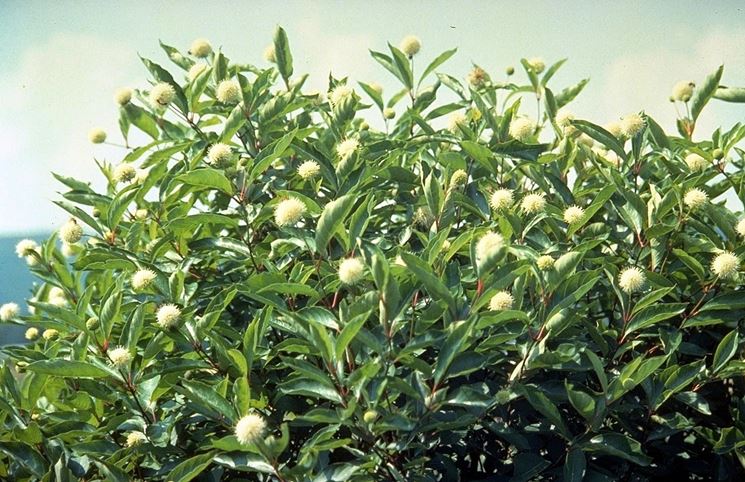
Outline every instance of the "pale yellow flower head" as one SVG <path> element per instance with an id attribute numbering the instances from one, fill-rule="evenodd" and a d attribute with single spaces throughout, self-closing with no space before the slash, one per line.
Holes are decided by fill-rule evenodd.
<path id="1" fill-rule="evenodd" d="M 493 255 L 504 246 L 504 239 L 500 234 L 493 232 L 488 232 L 479 239 L 476 245 L 476 255 L 478 259 L 485 259 Z"/>
<path id="2" fill-rule="evenodd" d="M 42 335 L 43 339 L 49 341 L 57 339 L 59 336 L 59 331 L 55 329 L 49 329 L 45 330 Z"/>
<path id="3" fill-rule="evenodd" d="M 39 330 L 38 329 L 34 327 L 29 327 L 25 332 L 25 338 L 30 341 L 32 341 L 38 338 L 39 334 Z"/>
<path id="4" fill-rule="evenodd" d="M 131 431 L 127 436 L 126 443 L 126 447 L 131 448 L 141 445 L 147 441 L 147 436 L 143 433 L 139 431 Z"/>
<path id="5" fill-rule="evenodd" d="M 464 112 L 460 111 L 455 112 L 451 113 L 448 119 L 448 128 L 451 132 L 455 133 L 459 132 L 460 127 L 466 126 L 468 121 L 466 116 Z"/>
<path id="6" fill-rule="evenodd" d="M 739 235 L 743 238 L 745 238 L 745 218 L 744 218 L 740 220 L 736 226 L 736 230 Z"/>
<path id="7" fill-rule="evenodd" d="M 128 349 L 120 346 L 108 351 L 108 356 L 110 360 L 111 365 L 117 368 L 122 368 L 128 366 L 132 358 L 131 354 Z"/>
<path id="8" fill-rule="evenodd" d="M 646 282 L 646 275 L 642 270 L 636 267 L 627 267 L 619 274 L 619 287 L 628 294 L 639 291 L 643 288 Z"/>
<path id="9" fill-rule="evenodd" d="M 97 128 L 93 128 L 88 132 L 88 137 L 91 143 L 98 144 L 104 143 L 107 137 L 106 133 L 103 129 Z"/>
<path id="10" fill-rule="evenodd" d="M 167 330 L 176 326 L 179 322 L 181 315 L 181 311 L 179 307 L 173 304 L 161 305 L 156 314 L 157 323 L 162 329 Z"/>
<path id="11" fill-rule="evenodd" d="M 622 136 L 623 132 L 621 127 L 621 123 L 618 121 L 614 121 L 607 123 L 604 127 L 606 131 L 607 131 L 615 137 L 618 138 Z"/>
<path id="12" fill-rule="evenodd" d="M 490 299 L 489 306 L 490 310 L 495 311 L 499 311 L 508 310 L 512 308 L 514 302 L 514 298 L 509 292 L 505 291 L 499 291 Z"/>
<path id="13" fill-rule="evenodd" d="M 542 58 L 538 57 L 532 58 L 527 60 L 528 65 L 532 71 L 538 74 L 542 73 L 545 68 L 545 62 Z"/>
<path id="14" fill-rule="evenodd" d="M 339 266 L 338 275 L 342 284 L 349 285 L 353 285 L 361 281 L 364 275 L 364 264 L 360 258 L 354 257 L 356 258 L 348 258 L 343 260 Z"/>
<path id="15" fill-rule="evenodd" d="M 213 51 L 212 47 L 210 43 L 207 39 L 202 38 L 198 38 L 192 42 L 189 52 L 192 55 L 199 58 L 205 58 L 209 56 Z"/>
<path id="16" fill-rule="evenodd" d="M 353 138 L 348 138 L 339 143 L 336 147 L 336 151 L 341 161 L 343 161 L 347 159 L 353 155 L 358 149 L 360 145 L 358 140 Z"/>
<path id="17" fill-rule="evenodd" d="M 16 253 L 19 258 L 30 256 L 39 251 L 39 245 L 35 241 L 28 239 L 24 239 L 17 243 L 15 249 Z"/>
<path id="18" fill-rule="evenodd" d="M 567 208 L 564 212 L 563 217 L 564 221 L 568 224 L 574 224 L 580 221 L 583 217 L 585 213 L 584 209 L 580 207 L 575 205 L 576 206 L 571 206 Z"/>
<path id="19" fill-rule="evenodd" d="M 543 211 L 546 205 L 545 195 L 542 193 L 532 193 L 525 196 L 522 201 L 520 206 L 522 211 L 527 214 L 535 214 Z"/>
<path id="20" fill-rule="evenodd" d="M 346 84 L 339 84 L 330 91 L 328 96 L 330 104 L 335 107 L 339 105 L 343 102 L 353 97 L 354 93 L 354 89 L 350 86 Z"/>
<path id="21" fill-rule="evenodd" d="M 131 284 L 133 289 L 137 291 L 143 290 L 149 286 L 156 278 L 157 276 L 155 272 L 149 269 L 141 269 L 134 273 L 131 279 Z"/>
<path id="22" fill-rule="evenodd" d="M 738 273 L 740 262 L 739 258 L 735 254 L 726 251 L 717 255 L 713 260 L 711 264 L 711 270 L 717 277 L 728 279 L 735 278 Z"/>
<path id="23" fill-rule="evenodd" d="M 317 176 L 320 172 L 320 165 L 316 161 L 308 160 L 299 165 L 297 169 L 298 174 L 302 179 L 307 180 L 311 179 Z"/>
<path id="24" fill-rule="evenodd" d="M 157 108 L 160 107 L 165 107 L 171 103 L 176 97 L 176 91 L 172 85 L 166 82 L 160 82 L 153 86 L 149 94 L 149 100 L 152 106 Z"/>
<path id="25" fill-rule="evenodd" d="M 536 264 L 540 270 L 545 271 L 552 269 L 555 263 L 555 259 L 549 255 L 542 255 L 536 259 Z"/>
<path id="26" fill-rule="evenodd" d="M 244 445 L 254 444 L 262 438 L 267 427 L 266 421 L 259 414 L 248 414 L 239 419 L 235 427 L 234 433 L 238 442 Z"/>
<path id="27" fill-rule="evenodd" d="M 274 213 L 275 222 L 279 227 L 290 226 L 294 226 L 297 222 L 301 220 L 307 209 L 306 205 L 299 199 L 291 197 L 280 202 L 275 206 Z"/>
<path id="28" fill-rule="evenodd" d="M 19 307 L 16 303 L 10 302 L 11 303 L 6 303 L 0 306 L 0 320 L 7 322 L 15 318 L 19 315 L 20 311 Z"/>
<path id="29" fill-rule="evenodd" d="M 242 91 L 239 83 L 235 80 L 223 80 L 218 85 L 216 92 L 217 99 L 221 102 L 229 104 L 236 104 L 242 100 Z"/>
<path id="30" fill-rule="evenodd" d="M 695 86 L 695 82 L 683 80 L 676 83 L 673 87 L 671 95 L 672 99 L 676 101 L 687 102 L 691 99 Z"/>
<path id="31" fill-rule="evenodd" d="M 645 124 L 644 118 L 640 114 L 636 113 L 632 113 L 625 116 L 621 119 L 620 126 L 621 133 L 628 138 L 632 138 L 637 134 L 644 128 Z"/>
<path id="32" fill-rule="evenodd" d="M 699 171 L 704 170 L 712 164 L 706 159 L 700 155 L 696 153 L 689 153 L 685 158 L 685 162 L 690 171 Z"/>
<path id="33" fill-rule="evenodd" d="M 514 196 L 512 191 L 507 189 L 499 189 L 494 191 L 490 197 L 490 204 L 493 209 L 497 211 L 501 210 L 508 209 L 513 205 L 514 201 Z"/>
<path id="34" fill-rule="evenodd" d="M 121 164 L 117 165 L 114 169 L 112 173 L 112 177 L 115 183 L 122 183 L 132 181 L 136 177 L 137 173 L 135 167 L 131 163 L 123 162 Z"/>
<path id="35" fill-rule="evenodd" d="M 421 47 L 421 42 L 418 37 L 412 35 L 408 35 L 402 39 L 399 47 L 402 52 L 406 55 L 410 57 L 414 56 L 420 51 Z"/>
<path id="36" fill-rule="evenodd" d="M 114 96 L 114 100 L 118 105 L 123 106 L 129 103 L 131 100 L 133 93 L 132 89 L 124 87 L 126 88 L 120 88 L 116 90 Z"/>
<path id="37" fill-rule="evenodd" d="M 684 204 L 690 208 L 690 209 L 694 210 L 702 206 L 708 202 L 708 197 L 706 193 L 700 189 L 696 188 L 693 188 L 686 193 L 684 197 Z"/>
<path id="38" fill-rule="evenodd" d="M 74 244 L 78 242 L 82 238 L 83 232 L 82 228 L 75 219 L 70 219 L 64 224 L 60 227 L 59 232 L 59 236 L 62 242 L 69 244 Z"/>
<path id="39" fill-rule="evenodd" d="M 229 145 L 222 143 L 216 143 L 210 147 L 208 151 L 207 158 L 208 163 L 216 167 L 225 167 L 230 166 L 233 155 L 231 147 Z"/>
<path id="40" fill-rule="evenodd" d="M 457 169 L 452 175 L 450 181 L 450 186 L 453 188 L 466 184 L 468 179 L 468 175 L 466 171 L 462 169 Z"/>
<path id="41" fill-rule="evenodd" d="M 515 139 L 522 141 L 524 141 L 531 137 L 534 133 L 536 126 L 532 119 L 525 117 L 518 117 L 511 120 L 509 128 L 509 135 Z"/>

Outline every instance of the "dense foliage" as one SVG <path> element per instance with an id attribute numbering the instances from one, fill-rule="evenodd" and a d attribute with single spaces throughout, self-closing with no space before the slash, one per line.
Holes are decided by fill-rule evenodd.
<path id="1" fill-rule="evenodd" d="M 540 59 L 522 60 L 524 74 L 490 75 L 476 65 L 464 81 L 438 71 L 454 50 L 439 55 L 419 74 L 421 44 L 411 37 L 387 53 L 370 53 L 403 87 L 388 97 L 377 84 L 329 78 L 328 95 L 303 91 L 306 77 L 295 75 L 286 33 L 280 28 L 266 54 L 270 68 L 235 63 L 200 40 L 185 54 L 163 44 L 175 73 L 145 58 L 152 86 L 116 92 L 126 153 L 120 161 L 99 164 L 109 183 L 103 193 L 73 178 L 57 177 L 68 189 L 57 204 L 74 217 L 41 247 L 25 241 L 17 248 L 39 280 L 29 301 L 30 315 L 6 304 L 0 312 L 4 321 L 28 326 L 28 345 L 4 347 L 0 391 L 0 478 L 11 480 L 277 480 L 284 481 L 401 480 L 728 480 L 745 476 L 745 395 L 740 324 L 745 312 L 740 270 L 745 225 L 723 202 L 745 199 L 741 126 L 715 131 L 708 140 L 692 141 L 699 113 L 713 99 L 743 102 L 745 90 L 721 87 L 722 68 L 695 86 L 687 81 L 675 87 L 672 98 L 681 112 L 678 135 L 669 135 L 647 114 L 631 114 L 604 127 L 574 117 L 566 108 L 588 81 L 555 91 L 548 84 L 563 62 L 546 67 Z M 94 144 L 104 142 L 107 134 L 97 129 L 89 135 Z"/>

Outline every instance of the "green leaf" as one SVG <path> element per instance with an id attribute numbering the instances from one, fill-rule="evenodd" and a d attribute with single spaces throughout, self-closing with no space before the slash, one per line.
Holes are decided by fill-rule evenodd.
<path id="1" fill-rule="evenodd" d="M 149 136 L 156 140 L 159 138 L 160 134 L 157 123 L 150 113 L 130 102 L 121 108 L 125 114 L 127 120 Z"/>
<path id="2" fill-rule="evenodd" d="M 222 396 L 216 391 L 214 387 L 201 382 L 182 380 L 183 389 L 176 386 L 176 390 L 181 392 L 188 396 L 189 400 L 197 403 L 210 410 L 220 417 L 225 417 L 230 421 L 238 417 L 231 403 Z"/>
<path id="3" fill-rule="evenodd" d="M 218 170 L 210 168 L 204 168 L 190 171 L 181 175 L 177 176 L 175 180 L 183 183 L 189 185 L 214 189 L 219 190 L 228 194 L 232 194 L 233 190 L 233 186 L 223 173 Z"/>
<path id="4" fill-rule="evenodd" d="M 581 482 L 583 481 L 586 469 L 586 459 L 581 449 L 576 448 L 572 448 L 567 454 L 563 472 L 564 478 L 564 482 Z"/>
<path id="5" fill-rule="evenodd" d="M 737 330 L 734 330 L 726 335 L 720 342 L 715 352 L 712 363 L 712 372 L 716 373 L 723 368 L 727 363 L 737 352 L 739 341 L 739 336 Z"/>
<path id="6" fill-rule="evenodd" d="M 533 407 L 547 418 L 550 423 L 556 426 L 563 436 L 569 440 L 572 436 L 561 415 L 556 405 L 537 387 L 521 386 L 520 389 L 522 394 Z"/>
<path id="7" fill-rule="evenodd" d="M 278 26 L 275 31 L 274 38 L 275 55 L 278 69 L 286 83 L 293 73 L 293 58 L 290 51 L 289 41 L 286 33 L 283 28 Z"/>
<path id="8" fill-rule="evenodd" d="M 167 224 L 168 228 L 174 231 L 193 231 L 201 225 L 215 225 L 229 227 L 237 227 L 238 221 L 228 216 L 214 213 L 201 213 L 174 219 Z"/>
<path id="9" fill-rule="evenodd" d="M 433 274 L 431 267 L 426 264 L 423 260 L 409 253 L 402 252 L 401 257 L 405 264 L 423 285 L 435 301 L 440 300 L 444 301 L 450 308 L 454 307 L 455 303 L 453 296 L 447 288 L 438 277 Z"/>
<path id="10" fill-rule="evenodd" d="M 399 77 L 403 83 L 409 90 L 413 90 L 413 75 L 410 63 L 406 55 L 397 48 L 388 43 L 388 47 L 392 54 L 393 62 L 396 69 L 399 73 Z"/>
<path id="11" fill-rule="evenodd" d="M 739 87 L 729 87 L 719 86 L 713 95 L 714 98 L 727 102 L 740 103 L 745 103 L 745 88 Z"/>
<path id="12" fill-rule="evenodd" d="M 588 121 L 580 120 L 576 120 L 571 123 L 582 132 L 586 134 L 606 147 L 614 151 L 623 160 L 629 159 L 623 147 L 623 146 L 615 136 L 603 128 Z"/>
<path id="13" fill-rule="evenodd" d="M 569 400 L 572 405 L 586 420 L 591 421 L 594 417 L 596 405 L 595 399 L 591 396 L 584 392 L 576 389 L 565 379 L 565 387 Z"/>
<path id="14" fill-rule="evenodd" d="M 457 48 L 453 48 L 455 49 L 448 50 L 442 53 L 431 62 L 424 71 L 421 76 L 419 80 L 418 85 L 420 85 L 425 78 L 434 71 L 434 70 L 445 62 L 457 52 Z"/>
<path id="15" fill-rule="evenodd" d="M 183 482 L 187 482 L 195 478 L 207 468 L 213 461 L 216 452 L 210 452 L 192 457 L 178 464 L 169 474 L 165 479 L 168 480 Z"/>
<path id="16" fill-rule="evenodd" d="M 461 352 L 463 346 L 469 335 L 472 323 L 461 320 L 444 341 L 440 349 L 436 362 L 433 375 L 435 386 L 438 386 L 445 376 L 453 360 L 457 354 Z"/>
<path id="17" fill-rule="evenodd" d="M 354 193 L 348 193 L 326 204 L 317 223 L 315 238 L 316 246 L 317 250 L 321 253 L 325 253 L 327 245 L 337 230 L 342 224 L 354 205 L 357 197 Z"/>
<path id="18" fill-rule="evenodd" d="M 620 433 L 606 433 L 595 436 L 588 442 L 580 445 L 585 451 L 600 452 L 627 460 L 640 466 L 647 467 L 653 460 L 641 451 L 641 444 L 637 441 Z"/>
<path id="19" fill-rule="evenodd" d="M 24 443 L 11 441 L 4 441 L 0 443 L 0 451 L 8 455 L 12 461 L 17 462 L 40 479 L 47 471 L 48 465 L 45 459 L 35 450 Z"/>
<path id="20" fill-rule="evenodd" d="M 671 318 L 680 314 L 685 310 L 687 304 L 683 303 L 661 303 L 646 308 L 634 315 L 626 330 L 627 335 L 633 332 L 647 328 L 661 321 Z"/>
<path id="21" fill-rule="evenodd" d="M 567 236 L 570 237 L 588 222 L 605 204 L 613 195 L 617 188 L 612 184 L 608 184 L 598 193 L 592 203 L 585 209 L 585 213 L 579 221 L 569 226 L 567 230 Z"/>
<path id="22" fill-rule="evenodd" d="M 718 88 L 723 72 L 724 65 L 722 65 L 713 73 L 706 77 L 704 81 L 695 89 L 690 101 L 691 109 L 691 114 L 694 124 L 704 107 L 714 95 Z"/>
<path id="23" fill-rule="evenodd" d="M 110 376 L 110 373 L 98 367 L 86 362 L 68 360 L 57 358 L 58 359 L 41 360 L 31 363 L 27 366 L 27 370 L 37 373 L 66 378 L 104 378 Z"/>

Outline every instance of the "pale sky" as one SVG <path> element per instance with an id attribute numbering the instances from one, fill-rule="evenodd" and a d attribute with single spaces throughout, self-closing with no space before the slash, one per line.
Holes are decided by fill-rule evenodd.
<path id="1" fill-rule="evenodd" d="M 396 44 L 407 34 L 419 35 L 424 46 L 416 61 L 423 66 L 445 49 L 458 47 L 458 54 L 439 69 L 463 78 L 475 61 L 494 77 L 502 78 L 505 66 L 519 66 L 520 57 L 543 57 L 549 64 L 567 56 L 569 60 L 552 82 L 555 91 L 590 76 L 591 82 L 571 107 L 577 116 L 602 124 L 642 108 L 672 132 L 676 113 L 668 100 L 672 84 L 680 80 L 700 81 L 720 64 L 725 64 L 723 84 L 745 87 L 745 12 L 742 1 L 671 1 L 667 2 L 545 1 L 286 1 L 219 2 L 215 1 L 40 1 L 0 0 L 0 162 L 3 184 L 0 194 L 0 235 L 53 230 L 68 216 L 51 202 L 61 187 L 51 176 L 50 171 L 101 182 L 93 157 L 117 162 L 125 152 L 120 148 L 90 145 L 86 134 L 91 127 L 104 127 L 113 143 L 120 141 L 113 92 L 121 86 L 146 87 L 147 71 L 137 57 L 138 53 L 167 66 L 168 62 L 158 45 L 158 39 L 186 51 L 194 38 L 206 37 L 232 60 L 265 65 L 261 55 L 278 23 L 287 30 L 295 59 L 295 73 L 310 72 L 309 88 L 324 90 L 329 71 L 338 77 L 349 75 L 353 81 L 377 81 L 393 93 L 395 85 L 387 72 L 369 57 L 368 49 L 385 50 L 387 41 Z M 745 120 L 745 105 L 713 102 L 701 117 L 698 137 L 708 136 L 713 127 Z"/>

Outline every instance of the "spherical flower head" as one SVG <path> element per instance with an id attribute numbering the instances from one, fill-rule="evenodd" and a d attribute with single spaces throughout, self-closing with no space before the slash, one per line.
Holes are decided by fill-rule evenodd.
<path id="1" fill-rule="evenodd" d="M 467 125 L 467 118 L 464 112 L 460 111 L 455 112 L 451 113 L 448 119 L 448 130 L 454 133 L 459 132 L 460 128 Z"/>
<path id="2" fill-rule="evenodd" d="M 523 142 L 533 135 L 536 127 L 535 123 L 530 119 L 526 117 L 513 118 L 509 127 L 509 135 L 515 139 Z"/>
<path id="3" fill-rule="evenodd" d="M 383 86 L 380 84 L 376 82 L 370 82 L 368 85 L 371 89 L 379 95 L 383 95 Z"/>
<path id="4" fill-rule="evenodd" d="M 59 232 L 59 236 L 61 240 L 65 243 L 70 244 L 74 244 L 78 242 L 82 238 L 83 232 L 82 228 L 75 219 L 69 219 L 65 224 L 60 227 Z"/>
<path id="5" fill-rule="evenodd" d="M 536 263 L 539 269 L 543 271 L 547 271 L 553 268 L 554 264 L 555 264 L 555 260 L 552 256 L 548 255 L 542 255 L 536 259 Z"/>
<path id="6" fill-rule="evenodd" d="M 230 165 L 233 155 L 231 147 L 229 145 L 222 143 L 216 143 L 209 148 L 207 156 L 207 162 L 212 165 L 218 167 L 224 167 Z"/>
<path id="7" fill-rule="evenodd" d="M 574 224 L 580 221 L 583 217 L 585 213 L 584 209 L 580 207 L 575 205 L 569 207 L 564 211 L 563 216 L 564 221 L 568 224 Z"/>
<path id="8" fill-rule="evenodd" d="M 135 167 L 131 163 L 123 162 L 115 167 L 112 173 L 112 177 L 115 183 L 121 183 L 128 182 L 134 180 L 137 174 Z"/>
<path id="9" fill-rule="evenodd" d="M 307 209 L 306 205 L 299 199 L 291 197 L 282 201 L 275 206 L 274 215 L 275 222 L 279 227 L 290 226 L 294 226 L 303 216 L 306 213 Z"/>
<path id="10" fill-rule="evenodd" d="M 20 311 L 19 306 L 15 303 L 12 302 L 4 304 L 0 308 L 0 320 L 5 321 L 9 321 L 17 317 Z"/>
<path id="11" fill-rule="evenodd" d="M 212 47 L 210 43 L 207 39 L 202 38 L 198 38 L 192 42 L 189 52 L 192 55 L 198 58 L 205 58 L 209 56 L 213 51 Z"/>
<path id="12" fill-rule="evenodd" d="M 65 291 L 61 288 L 56 286 L 52 286 L 54 287 L 51 287 L 48 293 L 48 297 L 49 299 L 62 297 L 63 299 L 65 295 Z"/>
<path id="13" fill-rule="evenodd" d="M 272 63 L 276 63 L 277 61 L 276 56 L 276 52 L 274 44 L 270 44 L 264 49 L 263 54 L 263 56 L 266 61 Z"/>
<path id="14" fill-rule="evenodd" d="M 31 256 L 39 251 L 39 245 L 35 241 L 28 239 L 23 239 L 16 244 L 15 251 L 18 257 L 21 258 Z"/>
<path id="15" fill-rule="evenodd" d="M 467 78 L 468 83 L 475 88 L 479 88 L 484 86 L 490 79 L 488 73 L 482 68 L 478 66 L 474 66 L 472 70 L 468 73 Z"/>
<path id="16" fill-rule="evenodd" d="M 452 173 L 450 184 L 451 188 L 455 188 L 462 185 L 465 185 L 468 179 L 468 175 L 466 171 L 462 169 L 459 169 Z"/>
<path id="17" fill-rule="evenodd" d="M 158 108 L 167 106 L 176 98 L 176 92 L 173 86 L 166 82 L 160 82 L 153 86 L 149 94 L 149 100 L 152 106 Z"/>
<path id="18" fill-rule="evenodd" d="M 31 327 L 26 330 L 25 335 L 26 340 L 32 341 L 38 338 L 39 334 L 39 330 L 35 327 Z"/>
<path id="19" fill-rule="evenodd" d="M 196 63 L 190 67 L 187 73 L 187 79 L 192 82 L 203 72 L 207 69 L 207 65 L 203 63 Z"/>
<path id="20" fill-rule="evenodd" d="M 643 288 L 646 282 L 646 275 L 642 270 L 636 267 L 627 267 L 619 274 L 619 287 L 628 294 L 639 291 Z"/>
<path id="21" fill-rule="evenodd" d="M 688 102 L 691 98 L 695 87 L 695 83 L 691 81 L 679 81 L 674 85 L 672 90 L 671 97 L 674 101 Z"/>
<path id="22" fill-rule="evenodd" d="M 297 173 L 302 179 L 307 180 L 311 179 L 317 176 L 320 172 L 320 165 L 315 161 L 311 160 L 307 160 L 302 163 L 297 169 Z"/>
<path id="23" fill-rule="evenodd" d="M 59 336 L 59 331 L 55 329 L 49 329 L 45 330 L 42 335 L 43 339 L 49 341 L 57 339 Z"/>
<path id="24" fill-rule="evenodd" d="M 642 131 L 645 125 L 645 120 L 640 114 L 636 113 L 632 113 L 625 116 L 621 119 L 620 126 L 621 133 L 627 138 L 631 138 L 638 134 L 638 133 Z"/>
<path id="25" fill-rule="evenodd" d="M 126 447 L 130 448 L 138 446 L 146 442 L 148 437 L 143 433 L 139 431 L 131 431 L 127 436 L 126 443 Z"/>
<path id="26" fill-rule="evenodd" d="M 354 93 L 353 88 L 348 85 L 344 84 L 340 84 L 335 87 L 329 92 L 329 101 L 332 107 L 336 107 L 346 100 L 352 98 Z"/>
<path id="27" fill-rule="evenodd" d="M 100 144 L 106 141 L 107 136 L 106 132 L 102 129 L 98 128 L 92 128 L 88 133 L 88 137 L 90 142 L 94 144 Z"/>
<path id="28" fill-rule="evenodd" d="M 521 203 L 521 209 L 524 213 L 529 214 L 534 214 L 544 210 L 546 203 L 545 198 L 543 193 L 533 193 L 525 196 Z"/>
<path id="29" fill-rule="evenodd" d="M 149 269 L 141 269 L 134 273 L 131 279 L 131 284 L 133 289 L 137 291 L 143 290 L 149 286 L 156 278 L 157 276 L 155 272 Z"/>
<path id="30" fill-rule="evenodd" d="M 504 239 L 500 234 L 493 232 L 488 232 L 480 238 L 476 245 L 476 255 L 478 259 L 484 259 L 496 254 L 496 252 L 504 246 Z"/>
<path id="31" fill-rule="evenodd" d="M 539 74 L 543 72 L 545 68 L 545 62 L 542 58 L 538 57 L 533 57 L 535 58 L 527 59 L 527 63 L 529 67 L 534 73 Z"/>
<path id="32" fill-rule="evenodd" d="M 172 328 L 178 325 L 181 315 L 181 310 L 174 304 L 161 305 L 156 314 L 157 323 L 162 329 L 167 330 Z"/>
<path id="33" fill-rule="evenodd" d="M 140 208 L 142 209 L 137 209 L 134 214 L 134 218 L 139 221 L 143 221 L 143 220 L 147 219 L 148 214 L 148 210 L 144 208 Z"/>
<path id="34" fill-rule="evenodd" d="M 432 212 L 428 206 L 419 206 L 415 211 L 413 217 L 413 222 L 418 225 L 424 228 L 429 228 L 435 220 L 435 218 Z"/>
<path id="35" fill-rule="evenodd" d="M 257 414 L 249 414 L 242 417 L 236 424 L 234 433 L 238 442 L 244 445 L 247 445 L 255 443 L 261 439 L 267 427 L 266 422 L 263 417 Z"/>
<path id="36" fill-rule="evenodd" d="M 228 104 L 236 104 L 242 100 L 242 91 L 239 83 L 235 80 L 223 80 L 218 85 L 216 93 L 217 99 L 221 102 Z"/>
<path id="37" fill-rule="evenodd" d="M 697 188 L 693 188 L 686 193 L 683 200 L 685 205 L 694 210 L 704 205 L 708 201 L 708 197 L 706 193 L 700 189 Z"/>
<path id="38" fill-rule="evenodd" d="M 132 358 L 131 354 L 127 348 L 119 346 L 107 352 L 109 357 L 111 365 L 117 368 L 123 368 L 129 365 Z"/>
<path id="39" fill-rule="evenodd" d="M 98 328 L 99 326 L 99 319 L 96 317 L 89 317 L 87 321 L 86 322 L 86 327 L 90 330 L 94 330 Z"/>
<path id="40" fill-rule="evenodd" d="M 135 175 L 133 179 L 132 178 L 132 183 L 139 185 L 139 184 L 143 184 L 147 178 L 149 173 L 149 169 L 135 168 Z"/>
<path id="41" fill-rule="evenodd" d="M 621 137 L 623 134 L 621 123 L 617 121 L 613 121 L 605 124 L 604 129 L 617 138 Z"/>
<path id="42" fill-rule="evenodd" d="M 555 119 L 558 126 L 564 128 L 570 126 L 572 121 L 575 120 L 575 114 L 567 109 L 562 107 L 557 113 Z"/>
<path id="43" fill-rule="evenodd" d="M 66 298 L 63 296 L 56 296 L 48 298 L 48 303 L 58 307 L 63 307 L 67 306 L 68 302 Z"/>
<path id="44" fill-rule="evenodd" d="M 402 52 L 409 57 L 416 55 L 421 49 L 421 42 L 419 38 L 413 35 L 408 35 L 402 39 L 399 47 Z"/>
<path id="45" fill-rule="evenodd" d="M 513 205 L 514 201 L 514 197 L 512 191 L 507 189 L 499 189 L 494 191 L 490 197 L 490 204 L 493 209 L 497 211 L 508 209 Z"/>
<path id="46" fill-rule="evenodd" d="M 736 255 L 730 252 L 726 251 L 717 255 L 713 260 L 711 264 L 711 271 L 718 277 L 726 279 L 730 279 L 735 278 L 738 272 L 740 261 Z"/>
<path id="47" fill-rule="evenodd" d="M 685 158 L 685 162 L 690 171 L 699 171 L 704 170 L 711 165 L 709 161 L 700 155 L 696 153 L 689 153 Z"/>
<path id="48" fill-rule="evenodd" d="M 490 310 L 495 311 L 499 311 L 508 310 L 512 308 L 514 302 L 514 298 L 509 292 L 505 291 L 499 291 L 490 299 L 489 306 Z"/>
<path id="49" fill-rule="evenodd" d="M 736 230 L 739 235 L 744 238 L 745 238 L 745 218 L 744 218 L 740 220 L 736 226 Z"/>
<path id="50" fill-rule="evenodd" d="M 346 160 L 354 154 L 360 146 L 359 141 L 353 138 L 349 138 L 341 142 L 336 146 L 336 150 L 337 154 L 342 161 Z"/>
<path id="51" fill-rule="evenodd" d="M 341 283 L 347 285 L 353 285 L 359 282 L 363 278 L 365 266 L 360 258 L 354 257 L 356 258 L 348 258 L 343 260 L 339 267 L 338 273 Z"/>
<path id="52" fill-rule="evenodd" d="M 118 105 L 123 106 L 129 103 L 131 100 L 133 93 L 132 89 L 128 88 L 120 88 L 115 91 L 114 100 Z"/>
<path id="53" fill-rule="evenodd" d="M 368 424 L 373 422 L 377 419 L 378 415 L 378 412 L 374 410 L 370 409 L 370 410 L 365 411 L 363 415 L 363 421 Z"/>
<path id="54" fill-rule="evenodd" d="M 395 118 L 396 113 L 394 109 L 392 108 L 385 108 L 383 111 L 383 115 L 385 119 L 389 120 Z"/>

